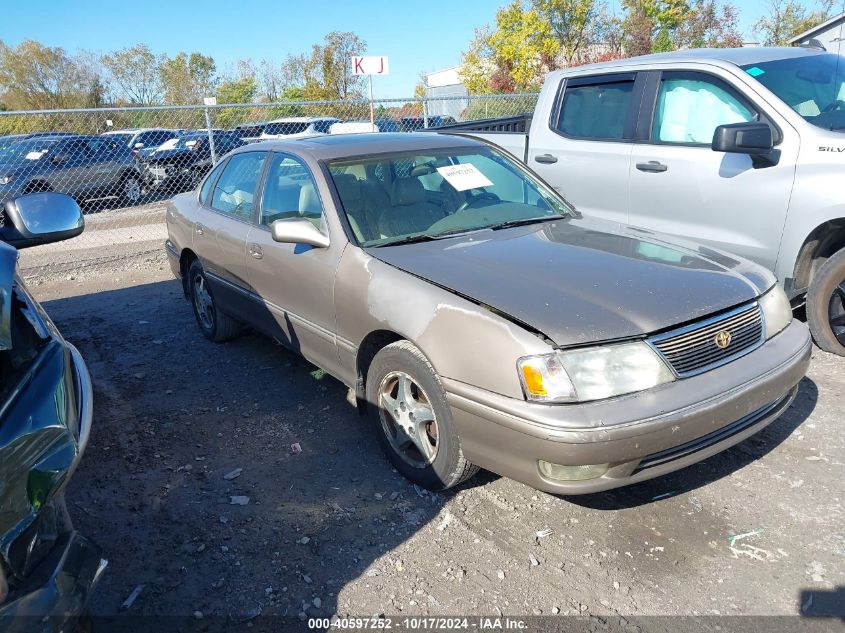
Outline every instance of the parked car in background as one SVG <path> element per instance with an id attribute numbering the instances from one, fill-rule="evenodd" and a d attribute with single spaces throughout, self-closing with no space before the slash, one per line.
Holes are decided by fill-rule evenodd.
<path id="1" fill-rule="evenodd" d="M 5 202 L 1 210 L 5 220 L 0 227 L 0 413 L 0 611 L 0 629 L 4 631 L 71 631 L 106 565 L 98 547 L 75 531 L 65 505 L 64 491 L 85 450 L 92 425 L 93 393 L 90 375 L 78 350 L 64 339 L 17 274 L 17 249 L 67 239 L 81 233 L 85 225 L 78 205 L 68 196 L 52 193 L 33 193 Z"/>
<path id="2" fill-rule="evenodd" d="M 381 131 L 376 124 L 372 123 L 368 120 L 362 120 L 358 121 L 352 121 L 336 122 L 331 125 L 328 132 L 329 134 L 372 133 L 377 133 Z"/>
<path id="3" fill-rule="evenodd" d="M 401 118 L 400 123 L 404 131 L 418 131 L 424 129 L 437 128 L 442 126 L 455 124 L 456 120 L 454 117 L 442 115 L 430 115 L 428 116 L 410 116 Z"/>
<path id="4" fill-rule="evenodd" d="M 395 133 L 404 131 L 399 122 L 395 119 L 385 117 L 380 118 L 376 118 L 375 122 L 379 132 L 386 133 Z"/>
<path id="5" fill-rule="evenodd" d="M 240 139 L 245 142 L 254 142 L 260 139 L 263 132 L 267 124 L 266 122 L 249 122 L 236 126 L 233 130 Z"/>
<path id="6" fill-rule="evenodd" d="M 116 137 L 132 150 L 136 151 L 146 148 L 155 148 L 167 141 L 179 137 L 181 131 L 173 129 L 151 128 L 139 128 L 135 129 L 114 130 L 106 132 L 102 135 L 107 136 Z"/>
<path id="7" fill-rule="evenodd" d="M 827 351 L 845 356 L 845 204 L 840 195 L 845 147 L 845 58 L 814 48 L 743 48 L 681 51 L 590 65 L 548 74 L 533 116 L 460 124 L 449 131 L 471 134 L 504 147 L 526 162 L 585 213 L 685 237 L 747 257 L 774 271 L 795 306 L 805 302 L 807 318 L 816 343 Z"/>
<path id="8" fill-rule="evenodd" d="M 336 123 L 340 123 L 340 119 L 329 117 L 287 117 L 268 122 L 260 136 L 260 140 L 269 140 L 285 138 L 291 138 L 322 134 L 328 134 L 331 126 Z"/>
<path id="9" fill-rule="evenodd" d="M 173 190 L 183 191 L 194 188 L 202 178 L 213 167 L 211 148 L 207 131 L 198 131 L 185 134 L 168 142 L 141 158 L 141 167 L 145 183 L 152 188 L 166 187 Z M 213 131 L 214 150 L 218 160 L 232 150 L 245 144 L 234 132 Z"/>
<path id="10" fill-rule="evenodd" d="M 523 165 L 505 153 L 473 139 L 433 134 L 326 135 L 250 145 L 235 150 L 192 192 L 175 196 L 167 205 L 167 252 L 174 275 L 181 278 L 201 332 L 214 342 L 232 338 L 245 323 L 279 341 L 354 389 L 361 407 L 369 411 L 382 446 L 396 468 L 414 482 L 432 489 L 448 488 L 472 476 L 480 466 L 550 492 L 572 494 L 595 492 L 641 481 L 687 466 L 734 445 L 772 422 L 788 408 L 809 365 L 811 346 L 806 325 L 793 320 L 788 299 L 770 272 L 749 261 L 709 248 L 581 215 Z"/>
<path id="11" fill-rule="evenodd" d="M 22 140 L 0 149 L 0 203 L 24 194 L 36 191 L 54 191 L 68 194 L 80 201 L 108 196 L 120 196 L 126 205 L 137 204 L 141 198 L 141 180 L 137 164 L 128 147 L 118 140 L 107 136 L 68 135 L 55 137 L 48 136 Z"/>
<path id="12" fill-rule="evenodd" d="M 17 142 L 23 140 L 48 136 L 62 136 L 73 135 L 73 133 L 67 132 L 35 132 L 37 133 L 16 134 L 0 136 L 0 149 Z"/>

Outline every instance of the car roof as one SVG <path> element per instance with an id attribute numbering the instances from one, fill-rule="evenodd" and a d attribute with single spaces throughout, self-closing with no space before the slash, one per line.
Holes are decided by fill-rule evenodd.
<path id="1" fill-rule="evenodd" d="M 272 120 L 267 123 L 291 123 L 306 122 L 308 123 L 325 120 L 340 120 L 333 117 L 326 116 L 310 117 L 301 116 L 297 117 L 286 117 Z"/>
<path id="2" fill-rule="evenodd" d="M 309 155 L 318 160 L 328 160 L 372 154 L 411 151 L 421 151 L 457 148 L 486 147 L 486 143 L 473 139 L 455 135 L 442 135 L 434 133 L 363 133 L 352 134 L 325 135 L 266 141 L 250 144 L 234 151 L 239 153 L 245 151 L 273 151 L 288 152 L 300 155 Z"/>
<path id="3" fill-rule="evenodd" d="M 742 66 L 750 65 L 775 60 L 810 57 L 826 53 L 822 50 L 814 48 L 792 47 L 742 47 L 740 48 L 705 48 L 691 49 L 645 55 L 576 67 L 570 70 L 585 70 L 613 68 L 622 68 L 650 63 L 685 62 L 722 62 Z M 567 69 L 549 74 L 554 76 L 565 74 Z"/>
<path id="4" fill-rule="evenodd" d="M 104 135 L 113 134 L 136 134 L 146 132 L 155 131 L 176 132 L 177 130 L 170 129 L 166 128 L 126 128 L 128 129 L 111 130 L 103 133 Z"/>

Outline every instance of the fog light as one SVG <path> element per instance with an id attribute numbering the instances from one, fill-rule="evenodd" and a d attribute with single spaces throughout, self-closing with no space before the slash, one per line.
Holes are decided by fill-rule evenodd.
<path id="1" fill-rule="evenodd" d="M 569 466 L 552 463 L 542 460 L 538 460 L 540 472 L 547 478 L 562 481 L 578 481 L 587 480 L 599 477 L 607 472 L 609 464 L 585 465 Z"/>

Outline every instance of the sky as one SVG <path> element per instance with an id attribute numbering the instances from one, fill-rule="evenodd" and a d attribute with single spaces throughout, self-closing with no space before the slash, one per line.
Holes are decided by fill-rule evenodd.
<path id="1" fill-rule="evenodd" d="M 410 97 L 421 73 L 457 65 L 476 28 L 493 22 L 497 8 L 509 0 L 393 0 L 275 0 L 133 0 L 4 0 L 0 39 L 12 46 L 31 38 L 46 45 L 62 47 L 71 52 L 81 48 L 103 53 L 145 42 L 155 53 L 200 52 L 213 57 L 223 72 L 241 58 L 283 60 L 288 53 L 305 53 L 331 31 L 354 31 L 367 42 L 367 55 L 388 55 L 391 75 L 374 79 L 375 98 Z M 752 39 L 751 27 L 766 6 L 766 0 L 731 0 L 740 10 L 740 27 L 747 39 Z M 610 8 L 618 11 L 621 0 L 607 0 Z"/>

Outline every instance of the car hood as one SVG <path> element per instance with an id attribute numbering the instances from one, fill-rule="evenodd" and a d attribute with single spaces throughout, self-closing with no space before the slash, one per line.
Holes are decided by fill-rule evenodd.
<path id="1" fill-rule="evenodd" d="M 579 218 L 566 218 L 556 222 L 494 231 L 488 230 L 436 241 L 367 249 L 369 255 L 486 306 L 545 335 L 559 346 L 565 346 L 636 337 L 671 328 L 752 300 L 773 285 L 773 277 L 758 265 L 695 244 L 681 245 L 660 235 L 610 222 Z"/>

